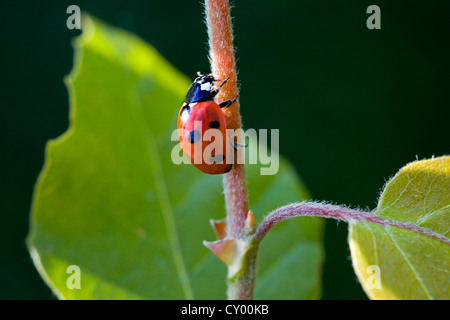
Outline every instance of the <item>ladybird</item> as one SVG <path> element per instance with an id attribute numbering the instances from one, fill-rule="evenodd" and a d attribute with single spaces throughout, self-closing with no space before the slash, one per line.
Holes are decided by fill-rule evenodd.
<path id="1" fill-rule="evenodd" d="M 228 80 L 229 78 L 226 79 L 216 88 L 212 85 L 217 81 L 212 74 L 204 75 L 198 73 L 198 77 L 193 81 L 188 90 L 183 104 L 178 115 L 177 127 L 180 144 L 183 152 L 193 165 L 203 172 L 209 174 L 221 174 L 229 172 L 232 169 L 234 152 L 233 151 L 234 145 L 228 142 L 226 121 L 222 108 L 228 107 L 237 100 L 237 96 L 232 100 L 227 100 L 218 104 L 214 100 L 215 97 Z"/>

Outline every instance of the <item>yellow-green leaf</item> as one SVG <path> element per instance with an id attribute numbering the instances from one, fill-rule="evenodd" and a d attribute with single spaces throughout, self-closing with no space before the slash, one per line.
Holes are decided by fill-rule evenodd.
<path id="1" fill-rule="evenodd" d="M 365 291 L 371 299 L 450 299 L 450 245 L 446 242 L 423 233 L 394 226 L 382 226 L 368 222 L 351 222 L 349 239 L 353 264 L 356 273 Z M 379 217 L 417 226 L 448 238 L 450 223 L 450 156 L 445 156 L 428 160 L 417 161 L 403 167 L 386 186 L 380 198 L 376 213 Z"/>

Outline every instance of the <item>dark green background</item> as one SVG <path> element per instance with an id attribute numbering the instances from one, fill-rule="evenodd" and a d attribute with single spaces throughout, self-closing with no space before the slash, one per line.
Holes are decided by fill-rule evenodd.
<path id="1" fill-rule="evenodd" d="M 292 161 L 315 199 L 373 209 L 383 184 L 403 165 L 413 160 L 450 153 L 449 135 L 450 69 L 449 56 L 450 22 L 448 1 L 319 1 L 315 0 L 263 1 L 237 0 L 232 13 L 234 17 L 243 121 L 246 128 L 280 128 L 280 152 Z M 31 261 L 24 240 L 28 232 L 28 219 L 33 186 L 44 160 L 44 147 L 47 140 L 58 136 L 68 128 L 68 94 L 62 79 L 71 71 L 73 54 L 70 40 L 80 32 L 66 29 L 66 7 L 72 4 L 110 23 L 130 30 L 155 46 L 170 62 L 187 75 L 193 77 L 197 71 L 208 72 L 207 39 L 202 6 L 199 0 L 157 1 L 4 1 L 0 3 L 1 62 L 0 153 L 0 299 L 50 299 L 55 298 L 40 278 Z M 325 238 L 326 258 L 323 276 L 323 299 L 366 299 L 352 270 L 347 241 L 347 224 L 327 221 Z M 366 9 L 371 3 L 381 7 L 381 30 L 367 30 L 366 25 Z"/>

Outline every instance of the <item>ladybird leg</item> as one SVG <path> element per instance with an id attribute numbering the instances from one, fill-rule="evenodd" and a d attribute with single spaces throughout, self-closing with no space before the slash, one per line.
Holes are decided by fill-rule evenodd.
<path id="1" fill-rule="evenodd" d="M 239 95 L 238 95 L 232 100 L 226 100 L 220 103 L 219 106 L 221 108 L 229 107 L 232 104 L 238 99 Z"/>
<path id="2" fill-rule="evenodd" d="M 236 151 L 238 151 L 238 147 L 244 147 L 244 148 L 248 147 L 248 144 L 245 145 L 239 144 L 235 142 L 233 142 L 232 145 L 233 145 L 233 149 Z"/>
<path id="3" fill-rule="evenodd" d="M 230 172 L 233 167 L 233 164 L 230 164 L 224 173 L 226 173 Z"/>
<path id="4" fill-rule="evenodd" d="M 220 90 L 220 88 L 222 88 L 225 84 L 230 78 L 231 77 L 227 77 L 219 86 L 216 90 Z M 220 81 L 218 78 L 216 81 Z"/>
<path id="5" fill-rule="evenodd" d="M 216 89 L 215 89 L 211 91 L 209 96 L 208 97 L 209 99 L 213 99 L 219 92 L 220 90 L 225 84 L 229 79 L 231 77 L 226 78 Z M 218 81 L 217 79 L 214 81 Z"/>

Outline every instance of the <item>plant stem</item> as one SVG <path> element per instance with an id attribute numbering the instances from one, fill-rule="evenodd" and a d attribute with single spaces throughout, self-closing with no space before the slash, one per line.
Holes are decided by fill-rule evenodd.
<path id="1" fill-rule="evenodd" d="M 450 243 L 446 237 L 426 229 L 413 224 L 382 218 L 370 212 L 365 212 L 351 209 L 335 205 L 313 202 L 303 202 L 299 203 L 295 203 L 279 208 L 267 215 L 257 229 L 254 235 L 254 240 L 259 243 L 270 229 L 277 223 L 290 218 L 305 216 L 312 216 L 326 218 L 331 218 L 347 222 L 360 221 L 373 223 L 384 227 L 387 226 L 392 226 L 409 230 L 435 238 L 446 243 Z"/>
<path id="2" fill-rule="evenodd" d="M 228 0 L 205 0 L 206 16 L 208 31 L 210 51 L 211 67 L 213 74 L 220 79 L 225 79 L 229 77 L 228 83 L 224 86 L 217 96 L 217 101 L 222 101 L 235 98 L 238 94 L 234 52 L 232 41 L 232 28 Z M 248 211 L 248 205 L 244 165 L 240 164 L 235 164 L 233 168 L 229 173 L 225 174 L 223 180 L 227 213 L 227 236 L 233 238 L 245 238 L 245 221 Z M 241 119 L 239 111 L 239 100 L 224 110 L 228 129 L 241 129 Z"/>
<path id="3" fill-rule="evenodd" d="M 238 261 L 238 269 L 233 271 L 233 266 L 229 266 L 228 285 L 228 289 L 227 291 L 228 299 L 241 300 L 252 300 L 256 274 L 256 263 L 258 248 L 258 242 L 251 240 L 244 245 L 246 250 L 244 254 Z"/>
<path id="4" fill-rule="evenodd" d="M 233 99 L 238 95 L 237 80 L 233 45 L 232 40 L 232 27 L 228 0 L 205 0 L 206 21 L 208 29 L 209 42 L 211 66 L 212 72 L 216 78 L 224 80 L 229 77 L 228 83 L 224 86 L 217 96 L 217 101 L 224 101 L 229 99 Z M 235 163 L 231 171 L 223 176 L 223 181 L 227 218 L 227 238 L 234 239 L 242 239 L 246 238 L 245 222 L 248 212 L 248 202 L 246 186 L 245 170 L 244 165 Z M 246 268 L 250 274 L 242 273 L 233 283 L 234 289 L 229 291 L 228 299 L 252 299 L 252 293 L 249 287 L 253 288 L 255 261 L 257 259 L 250 259 L 248 268 Z M 232 129 L 236 130 L 241 128 L 241 119 L 239 111 L 239 100 L 224 110 L 228 129 Z M 237 152 L 243 152 L 243 150 L 238 150 Z M 235 159 L 238 157 L 236 152 Z"/>

